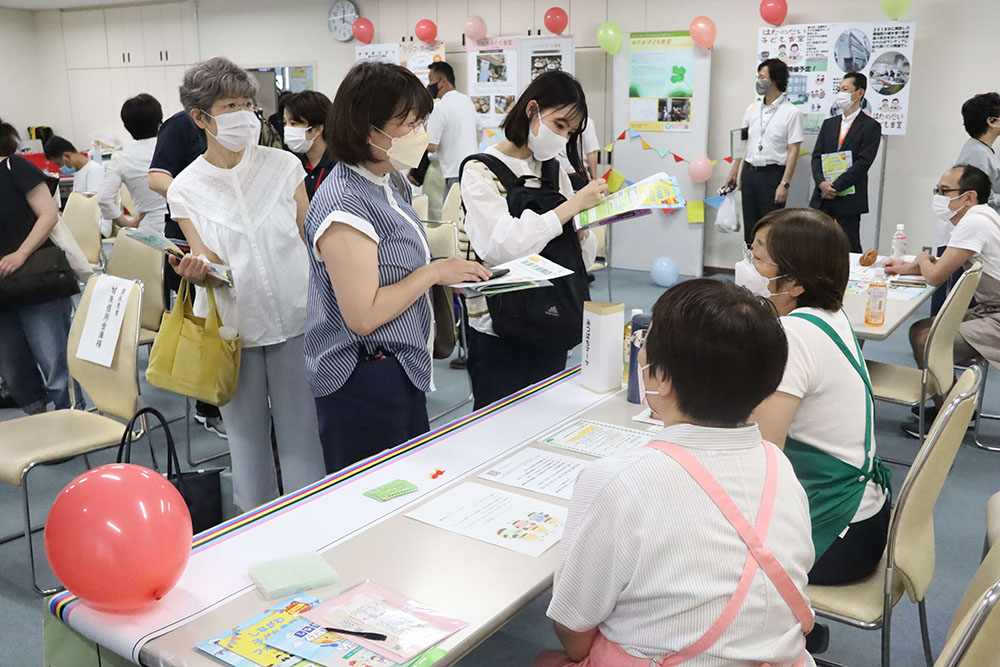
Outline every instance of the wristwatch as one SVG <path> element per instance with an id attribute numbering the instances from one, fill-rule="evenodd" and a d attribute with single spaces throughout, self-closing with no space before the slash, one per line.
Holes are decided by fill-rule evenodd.
<path id="1" fill-rule="evenodd" d="M 790 187 L 790 182 L 781 181 L 780 185 L 787 189 L 791 188 Z"/>

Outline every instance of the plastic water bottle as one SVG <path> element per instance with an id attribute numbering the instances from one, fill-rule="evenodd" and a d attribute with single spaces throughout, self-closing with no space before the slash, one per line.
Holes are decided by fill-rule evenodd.
<path id="1" fill-rule="evenodd" d="M 897 224 L 896 229 L 891 242 L 891 255 L 892 259 L 902 259 L 905 253 L 906 243 L 906 236 L 904 226 L 903 224 Z"/>
<path id="2" fill-rule="evenodd" d="M 888 287 L 884 271 L 880 269 L 875 271 L 875 276 L 871 281 L 868 288 L 868 297 L 865 320 L 867 325 L 872 326 L 883 326 L 885 319 L 885 314 L 888 296 Z"/>
<path id="3" fill-rule="evenodd" d="M 633 321 L 634 317 L 643 313 L 643 309 L 632 309 L 630 315 L 629 319 L 626 323 L 624 328 L 623 349 L 623 370 L 622 377 L 623 381 L 627 386 L 628 380 L 630 359 L 631 355 Z"/>

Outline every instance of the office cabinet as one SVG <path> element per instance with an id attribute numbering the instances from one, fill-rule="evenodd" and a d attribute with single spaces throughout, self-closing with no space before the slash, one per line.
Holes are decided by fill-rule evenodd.
<path id="1" fill-rule="evenodd" d="M 90 10 L 64 11 L 61 16 L 63 37 L 68 69 L 82 69 L 108 67 L 109 63 L 106 34 L 104 10 Z"/>
<path id="2" fill-rule="evenodd" d="M 146 54 L 144 46 L 142 11 L 139 7 L 125 7 L 104 10 L 109 62 L 110 67 L 144 67 L 146 63 Z"/>

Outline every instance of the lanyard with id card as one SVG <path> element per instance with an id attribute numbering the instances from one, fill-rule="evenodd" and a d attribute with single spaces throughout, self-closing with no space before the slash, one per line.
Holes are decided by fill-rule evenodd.
<path id="1" fill-rule="evenodd" d="M 761 100 L 760 117 L 759 119 L 761 131 L 758 139 L 757 152 L 754 158 L 751 162 L 755 167 L 761 167 L 766 165 L 766 160 L 761 154 L 763 150 L 765 137 L 767 130 L 777 114 L 778 109 L 784 100 L 785 95 L 783 94 L 778 98 L 769 106 L 764 103 L 763 99 Z M 766 124 L 764 118 L 765 112 L 769 110 L 769 115 Z"/>

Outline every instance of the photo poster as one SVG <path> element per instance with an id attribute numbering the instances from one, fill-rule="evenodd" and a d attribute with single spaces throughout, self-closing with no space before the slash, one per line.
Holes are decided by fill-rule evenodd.
<path id="1" fill-rule="evenodd" d="M 519 93 L 540 74 L 547 71 L 564 71 L 575 75 L 575 63 L 574 38 L 570 36 L 539 36 L 535 37 L 520 37 L 521 64 L 519 80 L 521 84 L 519 89 Z"/>
<path id="2" fill-rule="evenodd" d="M 799 105 L 803 115 L 803 127 L 806 133 L 817 134 L 824 119 L 840 113 L 833 103 L 843 77 L 848 72 L 857 71 L 866 75 L 869 80 L 865 110 L 882 125 L 883 135 L 905 135 L 915 34 L 914 22 L 887 21 L 883 22 L 807 24 L 760 28 L 757 53 L 758 62 L 768 58 L 779 58 L 788 65 L 790 72 L 788 95 L 793 104 Z"/>
<path id="3" fill-rule="evenodd" d="M 519 61 L 521 37 L 499 37 L 480 40 L 468 40 L 467 45 L 467 64 L 468 80 L 467 93 L 472 101 L 477 114 L 478 125 L 485 128 L 497 128 L 508 113 L 521 89 L 519 85 Z"/>
<path id="4" fill-rule="evenodd" d="M 420 41 L 407 41 L 376 44 L 362 44 L 355 46 L 355 62 L 366 61 L 371 61 L 397 64 L 407 68 L 419 78 L 424 85 L 428 84 L 429 67 L 431 63 L 445 61 L 445 44 L 442 40 L 429 43 Z"/>
<path id="5" fill-rule="evenodd" d="M 692 116 L 692 104 L 696 103 L 694 99 L 694 42 L 688 31 L 665 31 L 657 32 L 630 33 L 628 128 L 644 132 L 691 132 Z"/>

